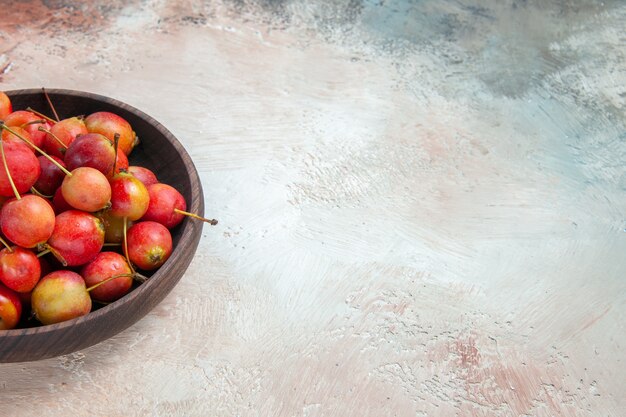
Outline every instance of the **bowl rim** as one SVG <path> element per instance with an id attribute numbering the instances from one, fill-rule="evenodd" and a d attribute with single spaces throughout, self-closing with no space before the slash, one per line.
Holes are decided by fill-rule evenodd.
<path id="1" fill-rule="evenodd" d="M 173 268 L 173 263 L 168 261 L 176 259 L 174 255 L 186 249 L 181 243 L 187 238 L 191 237 L 194 225 L 186 218 L 181 225 L 179 244 L 175 246 L 170 258 L 147 280 L 121 298 L 83 316 L 58 323 L 33 327 L 0 330 L 0 338 L 10 336 L 44 335 L 73 327 L 83 322 L 98 319 L 119 309 L 130 303 L 134 302 L 143 294 L 158 284 Z M 191 183 L 191 201 L 187 203 L 190 211 L 204 216 L 203 193 L 199 176 L 191 158 L 186 150 L 174 135 L 158 121 L 151 116 L 131 105 L 110 97 L 94 93 L 78 90 L 51 88 L 45 88 L 46 92 L 51 95 L 62 95 L 79 98 L 87 98 L 113 105 L 121 108 L 144 120 L 156 128 L 175 148 L 183 160 L 187 175 Z M 38 88 L 25 89 L 3 90 L 10 98 L 15 95 L 42 94 L 42 89 Z"/>

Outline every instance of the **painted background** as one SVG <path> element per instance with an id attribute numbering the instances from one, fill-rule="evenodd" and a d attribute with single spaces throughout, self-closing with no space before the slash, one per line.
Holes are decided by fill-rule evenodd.
<path id="1" fill-rule="evenodd" d="M 626 300 L 626 4 L 620 1 L 460 0 L 435 1 L 299 0 L 269 1 L 122 0 L 99 2 L 41 1 L 2 1 L 0 16 L 0 89 L 38 87 L 82 89 L 120 99 L 147 112 L 168 127 L 189 150 L 202 176 L 208 216 L 220 219 L 218 227 L 205 227 L 198 254 L 181 282 L 162 304 L 132 328 L 101 344 L 78 353 L 35 363 L 0 365 L 0 415 L 5 416 L 481 416 L 626 416 L 625 318 Z"/>

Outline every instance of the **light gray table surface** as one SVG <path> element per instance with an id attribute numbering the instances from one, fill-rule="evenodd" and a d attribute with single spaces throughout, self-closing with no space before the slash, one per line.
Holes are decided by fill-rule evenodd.
<path id="1" fill-rule="evenodd" d="M 37 87 L 80 89 L 117 98 L 149 113 L 174 133 L 190 153 L 202 178 L 207 215 L 219 219 L 218 227 L 206 226 L 195 258 L 179 284 L 161 304 L 137 324 L 101 344 L 67 356 L 32 363 L 0 364 L 0 416 L 444 416 L 626 416 L 625 317 L 626 301 L 626 4 L 622 1 L 456 0 L 392 1 L 262 0 L 246 1 L 144 0 L 87 2 L 43 1 L 2 1 L 0 16 L 0 90 Z"/>

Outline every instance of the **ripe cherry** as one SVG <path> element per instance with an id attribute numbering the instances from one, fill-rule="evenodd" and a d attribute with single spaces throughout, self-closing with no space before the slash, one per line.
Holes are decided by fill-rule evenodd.
<path id="1" fill-rule="evenodd" d="M 158 223 L 151 221 L 144 221 L 135 224 L 127 231 L 127 246 L 128 256 L 131 262 L 141 269 L 146 270 L 152 270 L 161 266 L 169 257 L 172 251 L 172 239 L 169 230 L 164 226 Z"/>
<path id="2" fill-rule="evenodd" d="M 92 290 L 90 294 L 93 299 L 98 301 L 109 302 L 117 300 L 130 291 L 133 281 L 133 272 L 123 256 L 114 252 L 100 252 L 95 259 L 82 268 L 81 274 L 85 281 L 87 286 L 92 286 L 109 279 L 113 277 L 117 277 Z"/>
<path id="3" fill-rule="evenodd" d="M 41 169 L 41 173 L 34 185 L 37 192 L 51 197 L 61 185 L 66 175 L 57 165 L 65 166 L 64 162 L 59 158 L 55 156 L 50 156 L 58 163 L 56 164 L 52 163 L 49 159 L 43 156 L 39 156 L 38 159 Z"/>
<path id="4" fill-rule="evenodd" d="M 114 141 L 114 136 L 116 133 L 120 135 L 119 146 L 120 150 L 127 155 L 130 153 L 135 145 L 136 139 L 135 133 L 128 122 L 121 117 L 113 113 L 107 112 L 98 112 L 90 115 L 85 119 L 85 124 L 89 132 L 94 133 L 99 133 L 105 136 L 113 143 Z"/>
<path id="5" fill-rule="evenodd" d="M 30 292 L 35 286 L 39 280 L 41 275 L 41 268 L 39 260 L 32 251 L 16 246 L 4 248 L 0 252 L 0 280 L 9 288 L 18 292 Z"/>
<path id="6" fill-rule="evenodd" d="M 31 194 L 27 194 L 19 199 L 12 199 L 4 203 L 0 212 L 0 227 L 4 235 L 10 240 L 16 244 L 25 248 L 32 248 L 47 241 L 50 237 L 55 227 L 55 219 L 54 212 L 49 202 L 39 196 Z"/>
<path id="7" fill-rule="evenodd" d="M 109 205 L 111 198 L 111 187 L 106 177 L 101 172 L 94 168 L 88 167 L 80 167 L 73 170 L 70 175 L 67 175 L 64 179 L 61 186 L 62 193 L 65 200 L 68 204 L 77 209 L 89 212 L 94 212 L 105 208 Z"/>
<path id="8" fill-rule="evenodd" d="M 65 153 L 64 161 L 70 171 L 80 167 L 88 167 L 95 168 L 106 176 L 111 176 L 116 157 L 115 151 L 112 143 L 105 136 L 95 133 L 88 133 L 79 137 L 71 143 Z"/>
<path id="9" fill-rule="evenodd" d="M 44 141 L 46 134 L 45 132 L 39 130 L 39 127 L 43 127 L 47 130 L 51 127 L 50 123 L 30 111 L 20 110 L 12 113 L 4 119 L 4 125 L 11 127 L 21 127 L 29 133 L 30 139 L 36 146 L 41 147 Z"/>
<path id="10" fill-rule="evenodd" d="M 18 323 L 20 319 L 22 310 L 22 305 L 18 294 L 14 291 L 1 284 L 0 285 L 0 330 L 4 330 L 13 329 Z"/>
<path id="11" fill-rule="evenodd" d="M 71 118 L 65 119 L 53 125 L 47 133 L 43 143 L 43 149 L 51 155 L 63 158 L 67 149 L 76 138 L 80 135 L 84 135 L 88 133 L 87 129 L 83 121 L 75 116 Z"/>
<path id="12" fill-rule="evenodd" d="M 145 213 L 149 204 L 149 194 L 142 182 L 129 173 L 121 172 L 114 176 L 110 181 L 111 187 L 111 213 L 117 217 L 126 217 L 130 220 L 135 221 L 142 217 Z"/>
<path id="13" fill-rule="evenodd" d="M 5 93 L 0 91 L 0 120 L 4 120 L 13 110 L 12 109 L 12 104 L 9 97 Z"/>
<path id="14" fill-rule="evenodd" d="M 86 315 L 91 311 L 92 303 L 83 278 L 77 273 L 67 270 L 57 270 L 43 277 L 33 290 L 31 297 L 31 302 L 33 311 L 37 319 L 44 324 L 52 324 Z"/>
<path id="15" fill-rule="evenodd" d="M 94 259 L 98 252 L 102 249 L 104 242 L 104 226 L 101 220 L 92 214 L 77 210 L 68 210 L 56 216 L 54 230 L 47 242 L 47 247 L 64 265 L 71 266 L 76 266 L 85 264 Z"/>
<path id="16" fill-rule="evenodd" d="M 3 154 L 2 161 L 0 164 L 0 195 L 5 196 L 12 196 L 16 193 L 12 189 L 11 181 L 19 193 L 25 193 L 34 185 L 41 172 L 41 168 L 39 162 L 33 152 L 25 144 L 14 142 L 6 142 L 0 142 Z M 10 175 L 7 175 L 7 169 Z"/>
<path id="17" fill-rule="evenodd" d="M 30 141 L 31 141 L 31 136 L 27 131 L 20 127 L 14 127 L 16 126 L 10 128 L 16 133 L 12 133 L 7 130 L 2 130 L 2 135 L 1 135 L 3 143 L 13 142 L 17 143 L 24 144 L 23 140 L 19 136 L 24 137 Z M 35 151 L 31 149 L 32 153 Z"/>
<path id="18" fill-rule="evenodd" d="M 137 178 L 147 187 L 151 186 L 150 185 L 158 183 L 158 180 L 155 174 L 149 169 L 144 167 L 138 166 L 129 166 L 127 171 Z"/>

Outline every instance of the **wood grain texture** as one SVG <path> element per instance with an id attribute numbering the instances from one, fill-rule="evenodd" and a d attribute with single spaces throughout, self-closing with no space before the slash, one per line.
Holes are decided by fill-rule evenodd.
<path id="1" fill-rule="evenodd" d="M 80 89 L 118 98 L 154 116 L 172 131 L 190 153 L 202 181 L 207 214 L 221 221 L 215 228 L 205 228 L 196 254 L 182 280 L 159 305 L 133 326 L 96 346 L 62 357 L 25 364 L 0 364 L 0 414 L 12 416 L 208 416 L 589 417 L 626 415 L 624 360 L 626 298 L 625 265 L 626 55 L 623 47 L 624 1 L 456 0 L 387 1 L 144 0 L 93 2 L 72 8 L 66 1 L 18 1 L 0 18 L 2 89 L 39 86 Z"/>
<path id="2" fill-rule="evenodd" d="M 150 276 L 149 280 L 121 299 L 79 318 L 52 325 L 0 331 L 0 362 L 19 362 L 39 360 L 70 353 L 93 345 L 122 331 L 144 316 L 166 296 L 181 278 L 193 257 L 201 235 L 201 226 L 186 218 L 182 224 L 172 230 L 174 250 L 166 263 Z M 61 119 L 82 114 L 86 115 L 99 111 L 109 111 L 119 115 L 130 123 L 141 141 L 131 154 L 133 164 L 144 166 L 158 173 L 159 180 L 177 188 L 188 203 L 189 211 L 203 215 L 203 198 L 201 185 L 194 165 L 184 148 L 168 130 L 151 117 L 132 107 L 111 98 L 79 91 L 48 89 L 47 92 Z M 48 104 L 41 89 L 6 91 L 16 111 L 30 107 L 49 113 Z"/>

